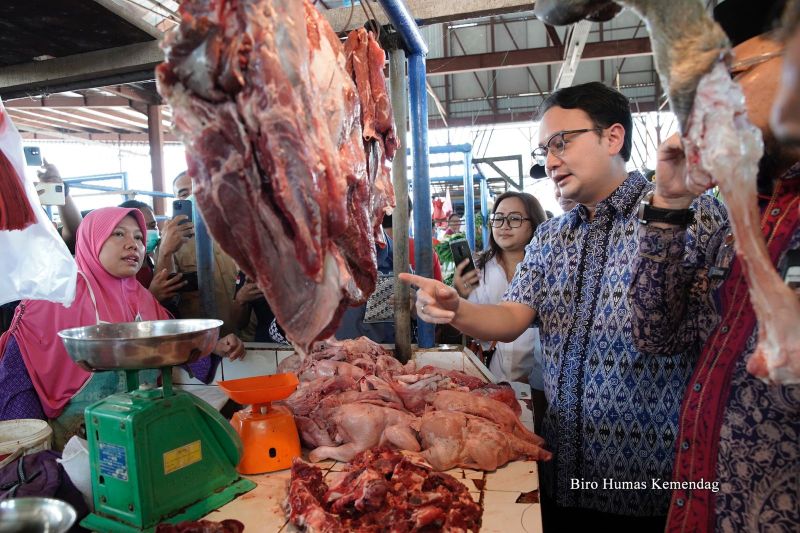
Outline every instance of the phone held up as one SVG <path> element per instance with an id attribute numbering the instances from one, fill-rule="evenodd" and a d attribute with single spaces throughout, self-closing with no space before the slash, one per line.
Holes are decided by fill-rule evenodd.
<path id="1" fill-rule="evenodd" d="M 64 183 L 40 182 L 35 185 L 36 190 L 39 195 L 40 202 L 42 205 L 53 206 L 61 206 L 65 205 L 65 196 Z"/>
<path id="2" fill-rule="evenodd" d="M 454 260 L 454 264 L 457 266 L 462 263 L 465 259 L 469 259 L 469 262 L 462 272 L 466 273 L 476 269 L 468 242 L 464 239 L 450 241 L 450 248 Z"/>
<path id="3" fill-rule="evenodd" d="M 191 200 L 173 200 L 173 218 L 174 218 L 180 215 L 185 215 L 188 217 L 187 220 L 182 221 L 181 224 L 193 221 L 192 210 L 192 204 Z"/>
<path id="4" fill-rule="evenodd" d="M 190 292 L 198 290 L 198 276 L 197 272 L 183 272 L 181 278 L 186 284 L 177 290 L 180 292 Z M 168 279 L 174 278 L 178 273 L 174 272 L 168 275 Z"/>

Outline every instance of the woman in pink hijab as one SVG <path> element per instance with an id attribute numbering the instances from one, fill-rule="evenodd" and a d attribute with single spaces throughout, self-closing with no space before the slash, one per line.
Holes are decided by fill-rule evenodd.
<path id="1" fill-rule="evenodd" d="M 57 446 L 77 431 L 83 419 L 83 409 L 90 403 L 122 389 L 118 372 L 89 373 L 77 366 L 68 355 L 57 333 L 64 329 L 95 324 L 170 319 L 170 315 L 135 277 L 144 260 L 146 227 L 143 216 L 138 209 L 110 207 L 92 211 L 79 226 L 76 250 L 76 260 L 79 270 L 75 300 L 69 307 L 46 301 L 24 300 L 18 306 L 10 329 L 0 339 L 0 420 L 23 418 L 49 419 L 54 428 Z M 223 353 L 232 358 L 240 357 L 244 350 L 240 340 L 231 334 L 218 342 L 216 353 Z M 154 381 L 155 373 L 149 377 L 145 376 L 144 381 Z"/>

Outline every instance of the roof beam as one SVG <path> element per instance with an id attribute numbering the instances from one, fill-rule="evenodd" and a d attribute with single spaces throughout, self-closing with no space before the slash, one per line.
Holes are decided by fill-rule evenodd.
<path id="1" fill-rule="evenodd" d="M 532 11 L 534 3 L 529 0 L 494 0 L 490 2 L 483 0 L 460 0 L 456 2 L 432 2 L 428 0 L 406 0 L 409 12 L 413 14 L 415 20 L 419 26 L 518 12 Z M 343 7 L 320 12 L 328 21 L 334 30 L 339 33 L 361 27 L 368 21 L 363 9 L 354 5 L 350 7 Z M 379 24 L 384 25 L 390 23 L 383 9 L 375 2 L 369 3 L 378 19 Z"/>
<path id="2" fill-rule="evenodd" d="M 121 3 L 113 0 L 94 0 L 95 2 L 144 32 L 157 39 L 161 37 L 162 32 L 142 18 L 148 12 L 137 5 L 130 2 L 125 2 Z"/>
<path id="3" fill-rule="evenodd" d="M 552 46 L 527 49 L 441 58 L 429 58 L 426 63 L 427 76 L 434 76 L 474 71 L 521 67 L 535 65 L 555 64 L 563 61 L 564 53 L 564 47 Z M 652 52 L 649 38 L 639 38 L 600 42 L 587 43 L 583 49 L 582 60 L 599 60 L 623 57 L 629 57 L 650 55 Z"/>
<path id="4" fill-rule="evenodd" d="M 107 142 L 127 142 L 144 143 L 148 142 L 148 133 L 80 133 L 66 134 L 57 132 L 50 130 L 38 130 L 29 128 L 27 131 L 20 131 L 22 138 L 30 140 L 36 139 L 41 140 L 62 140 L 66 139 L 75 140 L 83 140 Z M 168 133 L 164 135 L 164 143 L 180 143 L 181 141 L 175 134 Z"/>
<path id="5" fill-rule="evenodd" d="M 154 75 L 153 68 L 163 61 L 164 55 L 156 40 L 144 43 L 140 43 L 57 58 L 45 61 L 27 63 L 0 68 L 0 95 L 7 99 L 12 95 L 30 93 L 57 92 L 91 86 L 106 85 L 111 83 L 98 83 L 98 80 L 119 79 L 118 84 L 125 78 L 152 79 Z"/>
<path id="6" fill-rule="evenodd" d="M 582 20 L 577 23 L 572 25 L 568 34 L 568 42 L 565 57 L 553 88 L 553 92 L 561 88 L 568 87 L 572 85 L 579 64 L 587 41 L 592 24 L 592 22 L 586 20 Z"/>

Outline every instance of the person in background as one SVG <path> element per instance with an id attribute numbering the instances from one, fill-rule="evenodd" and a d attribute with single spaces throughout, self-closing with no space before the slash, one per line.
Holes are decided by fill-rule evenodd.
<path id="1" fill-rule="evenodd" d="M 203 308 L 201 296 L 199 290 L 180 292 L 177 306 L 180 318 L 217 318 L 223 321 L 222 332 L 226 334 L 237 332 L 237 321 L 234 315 L 234 294 L 239 270 L 234 260 L 221 249 L 217 242 L 212 240 L 213 256 L 213 285 L 216 313 L 215 317 L 206 316 Z M 197 260 L 195 239 L 192 231 L 192 236 L 186 238 L 183 245 L 171 253 L 164 252 L 164 261 L 171 263 L 163 265 L 174 272 L 185 273 L 197 272 Z M 192 200 L 193 186 L 189 175 L 184 172 L 177 176 L 173 182 L 174 194 L 180 199 L 187 199 Z M 174 224 L 179 225 L 182 215 L 174 220 Z"/>
<path id="2" fill-rule="evenodd" d="M 390 239 L 394 241 L 393 228 L 393 218 L 391 214 L 386 214 L 382 221 L 382 226 L 386 236 Z M 440 260 L 438 254 L 434 251 L 432 252 L 433 260 L 433 279 L 441 281 L 443 280 Z M 409 237 L 408 244 L 409 262 L 412 270 L 416 270 L 415 261 L 415 243 L 414 238 Z M 413 206 L 411 199 L 409 197 L 408 202 L 408 212 L 409 220 L 412 220 Z"/>
<path id="3" fill-rule="evenodd" d="M 157 224 L 155 214 L 151 206 L 143 202 L 135 200 L 129 200 L 122 203 L 117 207 L 139 209 L 144 217 L 147 231 L 145 257 L 142 267 L 136 275 L 137 280 L 154 295 L 159 302 L 169 309 L 174 298 L 185 284 L 180 274 L 169 278 L 170 269 L 161 268 L 156 272 L 157 257 L 174 253 L 172 251 L 173 242 L 177 243 L 178 249 L 188 237 L 193 229 L 193 224 L 185 224 L 180 226 L 174 221 L 169 221 L 165 226 L 165 231 L 163 240 Z"/>
<path id="4" fill-rule="evenodd" d="M 539 146 L 533 151 L 563 195 L 579 205 L 563 215 L 540 224 L 500 305 L 480 305 L 461 298 L 456 290 L 433 280 L 403 273 L 399 278 L 417 286 L 417 317 L 430 323 L 449 323 L 475 338 L 512 342 L 537 321 L 542 342 L 544 387 L 548 404 L 541 431 L 552 451 L 554 460 L 539 464 L 544 530 L 573 531 L 590 524 L 599 529 L 626 531 L 663 531 L 669 504 L 669 491 L 653 486 L 651 479 L 671 479 L 679 407 L 694 361 L 689 353 L 674 353 L 653 359 L 639 352 L 630 333 L 631 309 L 627 295 L 637 251 L 638 206 L 653 187 L 639 172 L 626 172 L 632 144 L 633 122 L 628 99 L 617 91 L 596 82 L 564 88 L 549 95 L 540 108 Z M 698 217 L 692 228 L 695 237 L 686 246 L 691 246 L 709 236 L 712 217 L 724 216 L 716 200 L 707 195 L 697 200 L 707 217 Z M 603 486 L 603 481 L 643 482 L 644 486 Z M 539 459 L 551 458 L 545 451 Z"/>
<path id="5" fill-rule="evenodd" d="M 747 368 L 759 339 L 759 327 L 748 293 L 748 280 L 743 265 L 735 254 L 730 223 L 722 219 L 713 234 L 698 245 L 698 261 L 690 262 L 676 252 L 692 239 L 690 227 L 664 221 L 639 227 L 639 253 L 630 290 L 633 309 L 632 332 L 640 349 L 654 357 L 686 350 L 696 362 L 680 413 L 673 481 L 684 485 L 673 491 L 667 526 L 668 532 L 755 531 L 800 531 L 800 384 L 769 384 L 749 373 Z M 763 132 L 765 148 L 757 177 L 759 216 L 753 220 L 763 232 L 772 266 L 787 279 L 789 266 L 800 264 L 800 147 L 779 144 L 769 126 L 770 111 L 779 89 L 783 44 L 773 33 L 747 38 L 767 26 L 770 1 L 757 4 L 726 0 L 728 15 L 719 20 L 731 39 L 747 39 L 734 48 L 735 57 L 731 69 L 745 96 L 748 119 Z M 695 199 L 685 185 L 686 168 L 684 151 L 676 135 L 660 148 L 652 206 L 678 213 L 688 208 Z M 743 19 L 741 9 L 749 6 L 754 12 Z M 705 485 L 694 489 L 690 483 L 703 480 Z"/>
<path id="6" fill-rule="evenodd" d="M 530 242 L 537 227 L 547 219 L 539 202 L 529 193 L 509 191 L 499 196 L 496 200 L 489 220 L 492 230 L 489 237 L 489 249 L 477 255 L 476 270 L 463 273 L 469 261 L 465 260 L 456 267 L 453 285 L 461 297 L 478 304 L 496 304 L 500 302 L 514 276 L 518 264 L 522 262 L 526 247 Z M 513 342 L 483 343 L 484 350 L 493 351 L 488 367 L 500 381 L 516 381 L 531 384 L 536 402 L 534 412 L 541 421 L 545 405 L 542 369 L 542 351 L 538 328 L 532 325 Z"/>
<path id="7" fill-rule="evenodd" d="M 110 207 L 95 210 L 84 219 L 78 230 L 76 249 L 76 260 L 79 270 L 75 299 L 69 307 L 46 301 L 23 300 L 17 308 L 11 327 L 0 339 L 0 420 L 27 418 L 49 419 L 54 429 L 55 444 L 58 449 L 73 435 L 78 433 L 83 420 L 85 407 L 91 403 L 123 389 L 125 381 L 121 372 L 87 372 L 72 361 L 57 333 L 65 329 L 97 324 L 167 319 L 171 316 L 135 278 L 144 259 L 146 227 L 142 213 L 137 209 Z M 244 354 L 243 344 L 234 336 L 226 336 L 217 343 L 214 352 L 234 359 Z M 211 358 L 204 358 L 191 365 L 194 374 L 203 379 L 213 377 Z M 157 371 L 139 373 L 143 381 L 154 384 Z"/>
<path id="8" fill-rule="evenodd" d="M 44 159 L 42 169 L 37 172 L 39 182 L 46 183 L 59 183 L 64 186 L 65 204 L 57 207 L 61 224 L 59 228 L 59 233 L 72 254 L 74 255 L 76 238 L 77 231 L 82 219 L 82 215 L 70 193 L 69 185 L 63 181 L 56 166 Z"/>
<path id="9" fill-rule="evenodd" d="M 240 271 L 237 278 L 233 304 L 233 316 L 238 328 L 242 330 L 248 327 L 251 321 L 251 315 L 255 315 L 256 321 L 253 340 L 257 342 L 263 342 L 290 345 L 285 335 L 261 290 L 253 279 L 249 278 L 244 272 Z"/>
<path id="10" fill-rule="evenodd" d="M 183 200 L 189 198 L 193 193 L 193 183 L 187 171 L 183 171 L 176 176 L 173 181 L 173 190 L 176 198 Z"/>
<path id="11" fill-rule="evenodd" d="M 464 233 L 461 227 L 462 223 L 461 217 L 455 212 L 454 212 L 449 215 L 447 222 L 447 228 L 444 235 L 452 235 L 458 233 Z"/>
<path id="12" fill-rule="evenodd" d="M 395 338 L 394 319 L 377 321 L 367 321 L 367 309 L 370 301 L 360 306 L 347 308 L 342 317 L 338 328 L 334 336 L 338 340 L 353 339 L 365 336 L 378 343 L 385 344 L 394 344 Z M 393 240 L 385 235 L 386 245 L 382 247 L 376 244 L 376 251 L 377 267 L 379 277 L 374 294 L 370 298 L 379 297 L 378 292 L 382 277 L 391 279 L 393 272 Z"/>

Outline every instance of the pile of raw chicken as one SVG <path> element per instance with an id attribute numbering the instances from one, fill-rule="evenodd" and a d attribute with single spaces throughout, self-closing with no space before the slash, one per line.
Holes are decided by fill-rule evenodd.
<path id="1" fill-rule="evenodd" d="M 427 366 L 417 368 L 414 360 L 403 365 L 379 345 L 364 337 L 358 339 L 320 343 L 305 359 L 296 354 L 281 362 L 278 372 L 296 372 L 300 381 L 298 388 L 284 403 L 293 411 L 303 444 L 310 449 L 309 459 L 314 462 L 326 459 L 349 461 L 360 452 L 382 445 L 417 453 L 436 470 L 444 471 L 458 466 L 491 471 L 513 460 L 525 458 L 547 461 L 552 454 L 542 449 L 543 440 L 525 427 L 519 419 L 520 407 L 510 386 L 485 383 L 482 379 L 456 371 Z"/>
<path id="2" fill-rule="evenodd" d="M 306 352 L 315 340 L 331 337 L 347 307 L 364 303 L 373 291 L 378 277 L 375 246 L 382 243 L 381 219 L 395 204 L 388 163 L 398 146 L 384 74 L 385 54 L 372 35 L 363 28 L 352 32 L 343 45 L 327 22 L 309 1 L 267 0 L 226 1 L 186 0 L 180 5 L 181 23 L 162 43 L 167 58 L 156 70 L 159 91 L 172 108 L 175 126 L 184 143 L 198 206 L 213 238 L 261 288 L 285 333 L 299 351 Z"/>
<path id="3" fill-rule="evenodd" d="M 448 474 L 435 472 L 426 464 L 392 450 L 382 448 L 362 452 L 347 466 L 344 477 L 332 487 L 328 487 L 319 468 L 296 459 L 293 466 L 289 492 L 284 506 L 291 523 L 308 531 L 347 532 L 372 532 L 379 531 L 406 532 L 417 531 L 478 532 L 481 526 L 482 506 L 473 500 L 465 485 Z"/>

